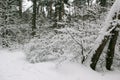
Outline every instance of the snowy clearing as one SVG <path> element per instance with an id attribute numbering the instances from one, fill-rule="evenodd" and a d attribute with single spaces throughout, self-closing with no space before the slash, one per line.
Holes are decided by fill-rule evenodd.
<path id="1" fill-rule="evenodd" d="M 82 65 L 74 63 L 64 63 L 60 65 L 55 65 L 58 63 L 52 62 L 46 62 L 33 64 L 29 63 L 26 61 L 24 53 L 21 51 L 14 51 L 0 50 L 0 80 L 120 80 L 120 72 L 113 72 L 99 73 L 92 70 Z"/>

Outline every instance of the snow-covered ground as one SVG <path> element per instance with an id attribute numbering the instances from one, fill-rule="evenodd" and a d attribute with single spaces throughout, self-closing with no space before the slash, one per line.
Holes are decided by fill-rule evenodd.
<path id="1" fill-rule="evenodd" d="M 93 71 L 90 69 L 82 65 L 75 63 L 64 63 L 60 65 L 56 65 L 59 63 L 51 62 L 44 62 L 40 63 L 32 64 L 26 61 L 24 53 L 21 51 L 14 51 L 0 50 L 0 80 L 120 80 L 120 72 L 108 72 L 100 73 Z"/>

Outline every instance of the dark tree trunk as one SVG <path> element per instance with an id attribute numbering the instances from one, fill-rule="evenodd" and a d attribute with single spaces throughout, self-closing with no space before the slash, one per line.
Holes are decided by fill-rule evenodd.
<path id="1" fill-rule="evenodd" d="M 35 28 L 36 30 L 36 12 L 37 14 L 36 9 L 37 5 L 36 1 L 38 0 L 33 0 L 33 8 L 32 21 L 32 34 L 30 35 L 34 36 L 36 33 Z"/>
<path id="2" fill-rule="evenodd" d="M 104 39 L 100 45 L 95 52 L 95 53 L 92 58 L 91 62 L 92 62 L 90 65 L 90 66 L 94 71 L 96 67 L 96 65 L 100 57 L 100 55 L 101 55 L 104 48 L 109 39 L 109 36 L 105 36 Z"/>
<path id="3" fill-rule="evenodd" d="M 55 5 L 55 19 L 60 20 L 58 21 L 62 20 L 62 18 L 64 14 L 64 1 L 62 0 L 58 0 Z"/>
<path id="4" fill-rule="evenodd" d="M 50 17 L 52 17 L 52 11 L 53 11 L 52 7 L 53 1 L 51 0 L 50 3 Z"/>
<path id="5" fill-rule="evenodd" d="M 62 0 L 60 0 L 59 7 L 59 20 L 62 20 L 62 18 L 64 14 L 64 1 Z"/>
<path id="6" fill-rule="evenodd" d="M 60 0 L 59 5 L 59 20 L 62 20 L 62 13 L 61 15 L 62 11 L 62 0 Z"/>
<path id="7" fill-rule="evenodd" d="M 114 54 L 115 50 L 115 46 L 117 41 L 117 38 L 119 34 L 119 31 L 113 30 L 112 33 L 111 39 L 109 43 L 108 49 L 107 50 L 106 63 L 106 69 L 111 70 L 111 68 L 113 61 Z"/>
<path id="8" fill-rule="evenodd" d="M 22 0 L 19 0 L 19 13 L 21 19 L 22 17 Z"/>
<path id="9" fill-rule="evenodd" d="M 48 18 L 52 19 L 52 11 L 53 11 L 52 7 L 53 1 L 51 0 L 48 4 Z"/>

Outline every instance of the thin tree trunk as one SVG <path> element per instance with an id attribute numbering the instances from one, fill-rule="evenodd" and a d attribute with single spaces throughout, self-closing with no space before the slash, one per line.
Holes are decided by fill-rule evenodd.
<path id="1" fill-rule="evenodd" d="M 40 9 L 40 3 L 39 1 L 37 8 L 37 15 L 39 15 Z"/>
<path id="2" fill-rule="evenodd" d="M 19 13 L 21 19 L 22 17 L 22 0 L 19 0 Z"/>
<path id="3" fill-rule="evenodd" d="M 36 33 L 35 28 L 36 30 L 36 12 L 37 14 L 36 9 L 37 5 L 36 1 L 38 0 L 33 0 L 33 9 L 32 22 L 32 35 L 33 37 Z"/>
<path id="4" fill-rule="evenodd" d="M 53 1 L 51 0 L 49 3 L 48 10 L 49 8 L 48 12 L 48 16 L 51 20 L 52 18 L 52 11 L 53 11 L 52 7 Z"/>
<path id="5" fill-rule="evenodd" d="M 62 13 L 61 15 L 62 11 L 62 0 L 60 0 L 59 5 L 58 3 L 59 7 L 59 20 L 62 20 Z"/>

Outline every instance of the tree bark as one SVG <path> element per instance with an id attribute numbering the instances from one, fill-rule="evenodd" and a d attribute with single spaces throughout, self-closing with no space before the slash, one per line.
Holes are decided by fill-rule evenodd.
<path id="1" fill-rule="evenodd" d="M 105 36 L 104 39 L 100 45 L 95 52 L 95 53 L 92 57 L 91 61 L 92 63 L 91 62 L 90 66 L 94 71 L 96 67 L 96 65 L 100 57 L 100 55 L 101 55 L 104 48 L 109 39 L 109 36 Z"/>
<path id="2" fill-rule="evenodd" d="M 113 60 L 115 51 L 115 47 L 117 40 L 118 34 L 119 36 L 119 31 L 118 31 L 114 29 L 112 32 L 111 41 L 110 39 L 109 45 L 107 50 L 106 63 L 106 68 L 107 70 L 111 70 L 111 67 L 113 63 Z"/>
<path id="3" fill-rule="evenodd" d="M 37 2 L 36 4 L 37 0 L 33 0 L 33 8 L 32 21 L 32 34 L 30 35 L 34 36 L 36 33 L 35 28 L 36 30 L 36 15 L 37 11 L 36 13 Z"/>
<path id="4" fill-rule="evenodd" d="M 22 17 L 22 0 L 19 0 L 19 13 L 21 19 Z"/>
<path id="5" fill-rule="evenodd" d="M 52 17 L 52 13 L 53 9 L 52 8 L 53 0 L 51 0 L 50 5 L 50 17 Z"/>

